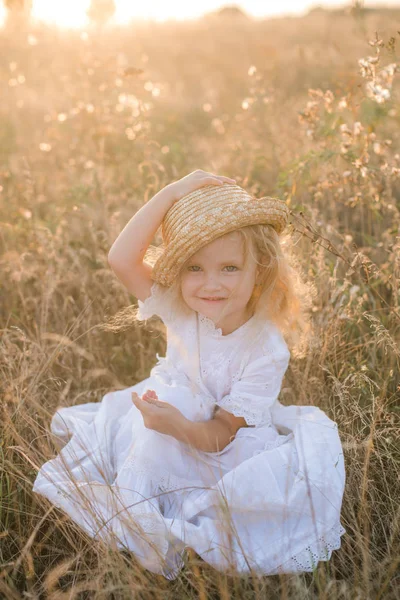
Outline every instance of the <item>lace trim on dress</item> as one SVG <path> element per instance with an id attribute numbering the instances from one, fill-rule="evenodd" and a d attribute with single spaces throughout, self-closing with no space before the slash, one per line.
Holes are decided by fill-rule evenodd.
<path id="1" fill-rule="evenodd" d="M 339 549 L 341 545 L 341 537 L 346 531 L 339 520 L 327 533 L 319 537 L 317 542 L 309 545 L 305 549 L 293 556 L 287 561 L 269 573 L 271 575 L 282 573 L 313 571 L 316 567 L 319 561 L 326 561 L 330 560 L 333 551 Z"/>
<path id="2" fill-rule="evenodd" d="M 198 313 L 200 323 L 205 334 L 209 334 L 214 337 L 228 337 L 222 335 L 222 329 L 216 327 L 215 323 L 211 319 L 200 313 Z M 226 335 L 231 335 L 236 333 L 240 331 L 241 333 L 247 330 L 247 326 L 253 322 L 253 317 L 252 317 L 238 328 L 229 334 Z"/>
<path id="3" fill-rule="evenodd" d="M 211 334 L 213 335 L 222 336 L 222 330 L 221 328 L 217 328 L 212 320 L 205 316 L 200 313 L 198 313 L 199 319 L 205 333 Z"/>
<path id="4" fill-rule="evenodd" d="M 231 413 L 235 416 L 244 417 L 248 425 L 254 425 L 258 426 L 263 425 L 271 425 L 272 422 L 269 407 L 257 407 L 257 408 L 249 406 L 243 398 L 227 395 L 217 402 L 217 405 Z"/>

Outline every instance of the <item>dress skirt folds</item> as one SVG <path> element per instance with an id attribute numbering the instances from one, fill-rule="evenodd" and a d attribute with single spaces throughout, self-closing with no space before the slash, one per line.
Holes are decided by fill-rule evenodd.
<path id="1" fill-rule="evenodd" d="M 131 391 L 143 394 L 146 389 L 154 389 L 160 398 L 176 406 L 188 417 L 198 412 L 198 400 L 186 386 L 167 385 L 154 375 L 130 388 L 106 394 L 100 402 L 61 408 L 54 415 L 50 428 L 60 449 L 58 456 L 43 465 L 32 488 L 64 511 L 92 537 L 131 551 L 144 567 L 169 579 L 175 579 L 184 563 L 185 547 L 191 547 L 207 562 L 220 571 L 265 574 L 290 573 L 312 570 L 320 560 L 328 560 L 333 550 L 340 548 L 340 537 L 345 531 L 339 522 L 345 476 L 343 454 L 336 424 L 321 410 L 312 406 L 284 406 L 276 400 L 271 409 L 271 422 L 263 426 L 239 428 L 235 438 L 222 451 L 213 453 L 198 451 L 172 437 L 146 428 L 141 413 L 132 403 Z"/>

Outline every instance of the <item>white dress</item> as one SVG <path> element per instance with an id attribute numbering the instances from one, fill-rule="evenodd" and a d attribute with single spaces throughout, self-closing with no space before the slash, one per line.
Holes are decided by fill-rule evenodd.
<path id="1" fill-rule="evenodd" d="M 253 317 L 231 334 L 223 335 L 210 319 L 194 311 L 189 315 L 181 316 L 164 301 L 161 286 L 154 282 L 149 299 L 139 303 L 139 317 L 144 320 L 155 314 L 161 317 L 167 328 L 167 352 L 151 370 L 150 377 L 127 389 L 107 393 L 100 402 L 60 408 L 53 417 L 51 429 L 61 449 L 57 456 L 43 465 L 32 488 L 64 511 L 92 537 L 133 553 L 144 568 L 173 580 L 184 564 L 185 547 L 191 547 L 206 561 L 220 571 L 270 575 L 314 570 L 319 560 L 330 560 L 332 550 L 339 549 L 344 529 L 339 521 L 345 481 L 343 452 L 336 424 L 315 406 L 284 406 L 277 400 L 290 355 L 280 330 L 269 320 L 261 328 Z M 167 435 L 145 428 L 141 412 L 132 404 L 131 391 L 142 395 L 146 389 L 154 389 L 160 398 L 177 407 L 189 420 L 200 421 L 211 419 L 217 406 L 245 419 L 249 427 L 240 427 L 235 437 L 222 451 L 213 453 L 200 451 Z"/>

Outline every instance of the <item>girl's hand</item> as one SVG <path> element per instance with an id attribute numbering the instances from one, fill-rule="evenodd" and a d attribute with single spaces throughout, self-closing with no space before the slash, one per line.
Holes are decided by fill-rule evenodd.
<path id="1" fill-rule="evenodd" d="M 189 193 L 199 188 L 209 185 L 222 185 L 225 183 L 236 183 L 236 180 L 225 176 L 219 176 L 212 173 L 203 171 L 198 169 L 179 180 L 170 184 L 169 185 L 175 201 L 180 199 Z"/>
<path id="2" fill-rule="evenodd" d="M 149 390 L 140 398 L 136 392 L 132 392 L 132 401 L 142 415 L 145 427 L 174 437 L 174 433 L 182 427 L 183 423 L 186 419 L 182 413 L 174 406 L 166 402 L 159 400 L 157 395 L 153 390 Z"/>

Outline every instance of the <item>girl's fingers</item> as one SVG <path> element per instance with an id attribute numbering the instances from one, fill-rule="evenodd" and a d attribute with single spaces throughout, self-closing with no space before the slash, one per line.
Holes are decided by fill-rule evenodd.
<path id="1" fill-rule="evenodd" d="M 142 400 L 138 395 L 136 392 L 132 392 L 131 395 L 132 400 L 134 404 L 138 403 Z"/>
<path id="2" fill-rule="evenodd" d="M 145 409 L 144 405 L 140 406 L 140 402 L 145 402 L 148 404 L 150 404 L 164 408 L 165 407 L 165 403 L 159 400 L 157 395 L 155 391 L 151 390 L 147 390 L 141 398 L 135 391 L 131 393 L 133 403 L 138 406 L 141 411 Z"/>
<path id="3" fill-rule="evenodd" d="M 204 186 L 212 184 L 217 185 L 223 186 L 226 183 L 232 183 L 230 184 L 236 183 L 236 181 L 228 178 L 225 178 L 211 177 L 210 176 L 205 178 L 202 182 Z"/>
<path id="4" fill-rule="evenodd" d="M 219 179 L 216 177 L 207 177 L 202 180 L 203 187 L 204 186 L 212 184 L 217 185 L 221 185 L 221 186 L 225 183 L 220 179 Z"/>
<path id="5" fill-rule="evenodd" d="M 236 179 L 225 176 L 219 176 L 212 173 L 208 173 L 208 171 L 206 174 L 207 178 L 215 179 L 219 180 L 223 182 L 235 183 L 236 181 Z"/>

